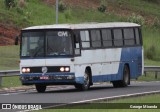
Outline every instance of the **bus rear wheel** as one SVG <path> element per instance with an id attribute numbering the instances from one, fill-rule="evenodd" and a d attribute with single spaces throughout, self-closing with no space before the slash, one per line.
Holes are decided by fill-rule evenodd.
<path id="1" fill-rule="evenodd" d="M 46 89 L 46 85 L 42 85 L 36 84 L 35 86 L 38 93 L 44 93 Z"/>
<path id="2" fill-rule="evenodd" d="M 84 83 L 82 84 L 77 84 L 76 83 L 75 88 L 82 91 L 88 90 L 90 86 L 90 79 L 88 70 L 85 70 L 84 77 Z"/>
<path id="3" fill-rule="evenodd" d="M 123 71 L 123 79 L 119 81 L 114 81 L 112 82 L 114 87 L 117 87 L 115 88 L 120 87 L 125 87 L 129 85 L 130 83 L 130 71 L 128 66 L 126 65 L 125 64 Z"/>

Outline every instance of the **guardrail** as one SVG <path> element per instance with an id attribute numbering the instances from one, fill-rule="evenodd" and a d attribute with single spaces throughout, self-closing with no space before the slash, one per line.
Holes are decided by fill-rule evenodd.
<path id="1" fill-rule="evenodd" d="M 2 86 L 2 77 L 6 77 L 19 76 L 20 72 L 19 70 L 7 70 L 5 71 L 0 71 L 0 86 Z"/>
<path id="2" fill-rule="evenodd" d="M 8 70 L 6 71 L 0 71 L 0 87 L 2 84 L 2 77 L 6 77 L 19 76 L 20 72 L 19 70 Z M 148 71 L 149 72 L 155 72 L 155 78 L 157 79 L 158 72 L 160 72 L 160 66 L 145 66 L 144 69 L 144 74 L 146 77 Z"/>
<path id="3" fill-rule="evenodd" d="M 148 71 L 149 72 L 155 72 L 155 79 L 157 79 L 158 73 L 159 71 L 160 73 L 160 66 L 145 66 L 144 69 L 144 74 L 146 77 Z"/>

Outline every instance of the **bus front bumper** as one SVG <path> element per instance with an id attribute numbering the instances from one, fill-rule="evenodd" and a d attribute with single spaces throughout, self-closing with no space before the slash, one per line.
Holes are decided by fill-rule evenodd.
<path id="1" fill-rule="evenodd" d="M 46 73 L 45 75 L 36 73 L 31 74 L 31 73 L 29 74 L 22 74 L 20 75 L 20 79 L 23 85 L 27 85 L 38 84 L 53 85 L 58 84 L 66 85 L 70 84 L 73 85 L 79 82 L 79 78 L 75 78 L 75 74 L 73 73 Z"/>

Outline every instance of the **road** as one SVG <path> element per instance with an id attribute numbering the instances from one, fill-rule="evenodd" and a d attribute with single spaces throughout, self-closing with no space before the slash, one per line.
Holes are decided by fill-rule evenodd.
<path id="1" fill-rule="evenodd" d="M 92 87 L 91 88 L 90 90 L 86 91 L 79 91 L 73 88 L 75 87 L 71 86 L 64 86 L 48 90 L 44 93 L 38 93 L 35 91 L 34 90 L 25 92 L 12 93 L 0 94 L 0 103 L 66 103 L 77 102 L 87 100 L 95 99 L 100 98 L 117 96 L 131 94 L 147 92 L 154 91 L 160 91 L 160 82 L 131 82 L 131 85 L 125 88 L 113 88 L 112 84 L 99 84 Z"/>

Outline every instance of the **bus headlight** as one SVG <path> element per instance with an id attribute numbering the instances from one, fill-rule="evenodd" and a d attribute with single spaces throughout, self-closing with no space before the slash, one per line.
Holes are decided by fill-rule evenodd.
<path id="1" fill-rule="evenodd" d="M 22 68 L 22 73 L 29 73 L 30 72 L 30 68 Z"/>
<path id="2" fill-rule="evenodd" d="M 64 72 L 65 68 L 63 67 L 61 67 L 60 70 L 62 72 Z"/>
<path id="3" fill-rule="evenodd" d="M 60 72 L 69 72 L 70 71 L 70 67 L 60 67 Z"/>
<path id="4" fill-rule="evenodd" d="M 70 71 L 70 68 L 69 67 L 65 67 L 65 71 L 68 72 Z"/>

